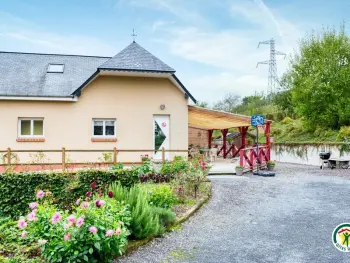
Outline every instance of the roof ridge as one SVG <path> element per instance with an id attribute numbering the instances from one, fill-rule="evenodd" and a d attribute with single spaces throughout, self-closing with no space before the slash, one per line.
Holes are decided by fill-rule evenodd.
<path id="1" fill-rule="evenodd" d="M 106 56 L 102 56 L 86 55 L 68 54 L 62 54 L 48 53 L 44 53 L 26 52 L 8 51 L 1 51 L 0 49 L 0 53 L 4 53 L 19 54 L 37 55 L 45 55 L 62 56 L 68 56 L 83 57 L 87 57 L 104 58 L 111 58 L 113 57 Z"/>
<path id="2" fill-rule="evenodd" d="M 99 66 L 99 69 L 105 69 L 118 70 L 122 69 L 133 70 L 141 70 L 165 72 L 170 72 L 175 73 L 175 70 L 156 56 L 140 45 L 134 41 L 118 53 L 114 56 Z"/>

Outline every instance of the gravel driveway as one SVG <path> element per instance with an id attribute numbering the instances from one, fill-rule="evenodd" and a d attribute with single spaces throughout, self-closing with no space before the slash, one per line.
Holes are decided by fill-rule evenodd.
<path id="1" fill-rule="evenodd" d="M 296 263 L 301 262 L 313 263 L 330 262 L 350 262 L 350 253 L 344 253 L 337 250 L 331 242 L 332 231 L 338 224 L 350 221 L 350 170 L 321 170 L 316 167 L 286 164 L 279 164 L 277 168 L 277 176 L 273 178 L 266 178 L 249 175 L 241 177 L 235 176 L 214 176 L 210 178 L 213 183 L 213 197 L 209 202 L 178 230 L 167 234 L 162 238 L 158 238 L 126 257 L 115 262 L 132 262 L 136 263 L 147 262 L 153 263 L 192 262 L 204 263 L 209 262 L 284 262 Z"/>

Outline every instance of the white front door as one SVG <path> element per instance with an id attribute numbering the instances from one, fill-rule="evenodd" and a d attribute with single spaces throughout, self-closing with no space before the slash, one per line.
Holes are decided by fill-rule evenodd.
<path id="1" fill-rule="evenodd" d="M 169 141 L 170 143 L 169 120 L 169 116 L 165 115 L 154 115 L 153 118 L 154 136 L 153 141 L 154 139 L 154 159 L 159 160 L 163 159 L 162 158 L 162 148 L 164 147 L 165 150 L 169 150 L 170 146 Z M 169 152 L 165 152 L 165 159 L 169 161 Z"/>

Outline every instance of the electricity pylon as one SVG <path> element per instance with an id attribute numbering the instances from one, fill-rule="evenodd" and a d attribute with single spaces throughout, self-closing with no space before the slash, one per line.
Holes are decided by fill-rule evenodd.
<path id="1" fill-rule="evenodd" d="M 269 69 L 268 84 L 266 98 L 275 93 L 276 89 L 276 88 L 279 84 L 279 82 L 277 72 L 276 55 L 283 55 L 285 59 L 286 55 L 284 52 L 276 51 L 275 46 L 275 41 L 272 37 L 272 39 L 265 41 L 263 41 L 259 42 L 258 47 L 259 48 L 261 44 L 269 44 L 270 46 L 270 60 L 259 62 L 258 62 L 256 67 L 258 67 L 260 63 L 261 64 L 267 64 L 269 65 Z"/>

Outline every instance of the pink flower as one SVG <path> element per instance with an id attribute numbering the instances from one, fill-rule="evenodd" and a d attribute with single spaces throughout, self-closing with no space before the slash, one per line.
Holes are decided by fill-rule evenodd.
<path id="1" fill-rule="evenodd" d="M 122 231 L 118 228 L 115 232 L 116 235 L 119 236 L 121 232 Z"/>
<path id="2" fill-rule="evenodd" d="M 36 216 L 36 210 L 34 210 L 30 213 L 29 213 L 27 217 L 28 221 L 38 221 L 38 218 Z"/>
<path id="3" fill-rule="evenodd" d="M 114 231 L 112 230 L 108 230 L 105 235 L 106 236 L 112 236 L 114 233 Z"/>
<path id="4" fill-rule="evenodd" d="M 85 202 L 82 202 L 81 206 L 84 210 L 85 209 L 89 207 L 89 203 L 84 201 Z"/>
<path id="5" fill-rule="evenodd" d="M 79 205 L 81 201 L 80 197 L 78 200 L 77 198 L 76 205 Z"/>
<path id="6" fill-rule="evenodd" d="M 98 230 L 95 226 L 91 226 L 90 228 L 89 226 L 89 230 L 92 234 L 96 234 Z"/>
<path id="7" fill-rule="evenodd" d="M 36 195 L 38 199 L 39 198 L 40 199 L 44 197 L 45 196 L 45 192 L 41 190 L 39 190 Z"/>
<path id="8" fill-rule="evenodd" d="M 76 217 L 74 215 L 70 215 L 69 217 L 68 215 L 67 221 L 72 224 L 74 224 Z"/>
<path id="9" fill-rule="evenodd" d="M 23 231 L 21 234 L 21 238 L 25 238 L 27 235 L 27 231 Z"/>
<path id="10" fill-rule="evenodd" d="M 58 212 L 56 212 L 52 217 L 50 221 L 52 224 L 56 224 L 57 222 L 61 220 L 62 217 L 60 213 Z"/>
<path id="11" fill-rule="evenodd" d="M 90 184 L 90 186 L 92 189 L 96 188 L 97 184 L 98 183 L 94 182 Z"/>
<path id="12" fill-rule="evenodd" d="M 27 221 L 26 223 L 25 219 L 20 219 L 18 222 L 18 228 L 23 229 L 27 227 Z"/>
<path id="13" fill-rule="evenodd" d="M 69 227 L 73 226 L 73 223 L 69 222 L 70 223 L 64 224 L 64 229 L 68 229 Z"/>
<path id="14" fill-rule="evenodd" d="M 43 245 L 47 243 L 47 240 L 46 240 L 40 239 L 42 240 L 38 240 L 38 244 L 41 245 Z"/>
<path id="15" fill-rule="evenodd" d="M 38 203 L 37 202 L 33 202 L 29 204 L 30 209 L 32 209 L 32 210 L 37 208 L 38 207 Z"/>
<path id="16" fill-rule="evenodd" d="M 76 222 L 76 226 L 79 227 L 81 227 L 84 223 L 84 217 L 82 216 L 78 218 Z"/>
<path id="17" fill-rule="evenodd" d="M 90 191 L 86 193 L 86 197 L 89 198 L 92 196 L 92 192 Z"/>
<path id="18" fill-rule="evenodd" d="M 65 241 L 69 241 L 70 239 L 70 233 L 66 233 L 68 234 L 64 235 L 64 239 Z"/>
<path id="19" fill-rule="evenodd" d="M 99 199 L 95 201 L 95 206 L 99 208 L 104 206 L 105 202 L 104 200 L 99 200 Z"/>

